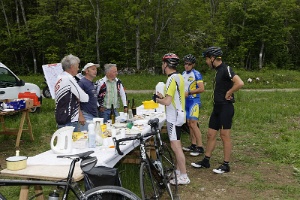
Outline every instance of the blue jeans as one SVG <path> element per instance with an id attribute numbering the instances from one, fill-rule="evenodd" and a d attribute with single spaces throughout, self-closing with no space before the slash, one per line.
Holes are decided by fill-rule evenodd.
<path id="1" fill-rule="evenodd" d="M 90 120 L 92 123 L 93 119 L 94 118 L 95 118 L 94 116 L 84 111 L 82 111 L 83 117 L 84 115 L 85 121 L 86 121 L 84 125 L 79 124 L 81 125 L 79 125 L 80 131 L 88 131 L 88 127 Z"/>
<path id="2" fill-rule="evenodd" d="M 64 125 L 57 125 L 57 127 L 58 129 L 66 126 L 71 126 L 75 127 L 74 131 L 72 132 L 78 132 L 79 130 L 79 123 L 77 122 L 71 122 L 69 123 L 68 123 Z"/>
<path id="3" fill-rule="evenodd" d="M 106 121 L 110 119 L 110 115 L 111 109 L 106 109 L 104 112 L 100 112 L 98 113 L 100 118 L 104 118 L 104 123 L 108 122 Z M 115 115 L 116 117 L 120 115 L 119 114 L 117 110 L 115 109 L 114 108 L 115 112 Z"/>

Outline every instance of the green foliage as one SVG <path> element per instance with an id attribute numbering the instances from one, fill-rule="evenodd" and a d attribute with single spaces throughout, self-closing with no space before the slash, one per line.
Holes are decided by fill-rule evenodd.
<path id="1" fill-rule="evenodd" d="M 182 57 L 189 53 L 195 54 L 202 66 L 201 53 L 208 46 L 221 46 L 224 51 L 224 59 L 240 68 L 259 70 L 259 53 L 262 52 L 262 67 L 270 66 L 282 69 L 298 69 L 300 58 L 298 53 L 299 49 L 299 21 L 300 17 L 299 6 L 299 1 L 293 0 L 285 0 L 281 1 L 273 0 L 260 1 L 256 0 L 226 0 L 213 1 L 191 0 L 178 1 L 170 0 L 133 1 L 117 0 L 104 1 L 94 0 L 59 1 L 37 0 L 33 2 L 23 2 L 25 19 L 23 15 L 21 5 L 16 1 L 3 0 L 1 6 L 0 26 L 4 28 L 0 30 L 0 61 L 25 74 L 32 73 L 35 57 L 38 66 L 49 63 L 58 63 L 64 55 L 72 53 L 80 57 L 83 63 L 92 62 L 104 63 L 115 62 L 121 67 L 147 68 L 160 66 L 161 56 L 168 52 L 173 52 Z M 140 66 L 136 66 L 137 40 L 140 44 Z M 42 72 L 40 67 L 37 72 Z"/>

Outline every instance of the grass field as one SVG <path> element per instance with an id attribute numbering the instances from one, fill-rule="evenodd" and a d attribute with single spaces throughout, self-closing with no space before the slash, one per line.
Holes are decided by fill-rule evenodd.
<path id="1" fill-rule="evenodd" d="M 200 192 L 203 197 L 208 196 L 212 199 L 239 199 L 240 191 L 250 199 L 300 199 L 300 172 L 300 151 L 299 147 L 300 141 L 300 108 L 299 103 L 300 95 L 299 91 L 271 91 L 267 92 L 256 90 L 246 91 L 242 90 L 236 93 L 235 114 L 232 132 L 233 145 L 232 172 L 227 176 L 222 176 L 215 177 L 188 167 L 188 172 L 195 175 L 191 177 L 192 184 L 186 187 L 180 187 L 180 194 L 187 195 L 194 193 L 203 185 L 206 189 Z M 50 138 L 56 129 L 54 117 L 54 100 L 45 98 L 40 113 L 30 115 L 33 126 L 35 141 L 31 143 L 27 134 L 23 134 L 20 148 L 22 155 L 32 156 L 50 149 Z M 299 88 L 299 72 L 282 71 L 264 72 L 251 72 L 237 71 L 245 82 L 245 88 L 250 89 L 273 88 Z M 135 75 L 120 77 L 128 89 L 154 89 L 157 82 L 166 80 L 166 76 L 139 76 Z M 119 169 L 123 171 L 121 174 L 123 186 L 139 194 L 137 173 L 138 166 L 128 165 L 118 165 Z M 206 133 L 208 121 L 212 106 L 211 97 L 211 91 L 205 91 L 201 97 L 203 104 L 201 111 L 200 128 L 203 133 L 204 146 L 206 142 Z M 14 154 L 15 136 L 8 136 L 0 135 L 0 157 L 1 167 L 5 166 L 5 158 Z M 129 99 L 134 98 L 138 106 L 142 101 L 151 99 L 152 93 L 147 94 L 128 94 Z M 0 192 L 2 192 L 13 200 L 17 198 L 19 190 L 15 188 L 0 188 Z M 222 160 L 222 147 L 219 140 L 214 154 L 213 165 Z M 229 190 L 222 195 L 215 191 L 216 183 L 227 185 L 229 184 L 233 191 Z M 18 126 L 18 115 L 7 118 L 7 124 L 12 127 Z M 206 89 L 211 89 L 210 83 L 214 73 L 204 75 L 207 85 Z M 24 77 L 25 81 L 41 79 L 43 77 Z M 188 144 L 188 135 L 184 134 L 182 138 L 183 144 Z M 249 184 L 241 184 L 236 178 L 247 181 L 251 180 Z M 261 79 L 247 84 L 247 78 Z M 269 181 L 268 173 L 278 181 Z M 278 174 L 272 172 L 274 168 L 279 170 Z M 203 182 L 207 176 L 209 176 L 209 181 Z M 191 158 L 187 157 L 187 167 Z M 49 192 L 47 187 L 45 193 L 47 196 Z M 239 169 L 243 173 L 237 173 Z M 260 166 L 264 166 L 263 171 Z"/>

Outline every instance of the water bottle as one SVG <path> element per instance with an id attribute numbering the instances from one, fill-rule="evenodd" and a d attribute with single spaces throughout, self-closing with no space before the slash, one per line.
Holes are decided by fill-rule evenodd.
<path id="1" fill-rule="evenodd" d="M 154 163 L 153 163 L 156 168 L 157 169 L 162 172 L 163 171 L 162 164 L 160 161 L 154 161 Z"/>
<path id="2" fill-rule="evenodd" d="M 161 93 L 164 97 L 165 95 L 165 83 L 161 82 L 159 82 L 156 86 L 156 90 L 155 94 L 157 94 L 157 92 Z"/>
<path id="3" fill-rule="evenodd" d="M 95 148 L 96 146 L 96 138 L 95 127 L 94 123 L 90 123 L 88 126 L 88 147 L 91 148 Z"/>
<path id="4" fill-rule="evenodd" d="M 156 180 L 160 182 L 162 181 L 163 174 L 161 173 L 163 173 L 162 169 L 162 165 L 161 165 L 160 161 L 152 161 L 151 160 L 152 164 L 150 164 L 150 168 L 153 175 Z"/>
<path id="5" fill-rule="evenodd" d="M 55 189 L 54 191 L 49 194 L 48 200 L 59 200 L 59 195 L 56 191 Z"/>

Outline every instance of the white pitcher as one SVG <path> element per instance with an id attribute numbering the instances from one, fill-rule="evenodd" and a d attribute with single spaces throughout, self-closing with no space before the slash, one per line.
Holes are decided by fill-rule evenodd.
<path id="1" fill-rule="evenodd" d="M 50 146 L 51 144 L 51 148 L 54 153 L 59 154 L 71 153 L 72 151 L 72 134 L 75 127 L 71 126 L 67 126 L 59 129 L 54 133 L 51 139 Z M 56 140 L 56 145 L 55 142 L 55 138 Z"/>

